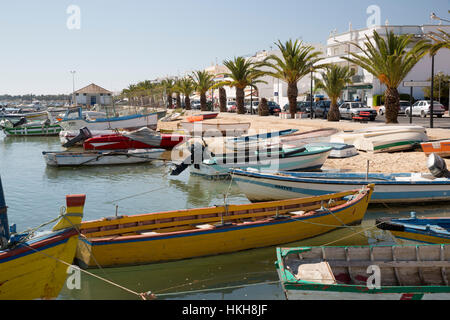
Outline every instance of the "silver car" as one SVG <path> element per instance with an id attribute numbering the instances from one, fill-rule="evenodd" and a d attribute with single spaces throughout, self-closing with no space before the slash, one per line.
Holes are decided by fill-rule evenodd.
<path id="1" fill-rule="evenodd" d="M 416 116 L 425 117 L 430 114 L 431 108 L 431 101 L 429 100 L 420 100 L 418 101 L 412 105 L 412 116 Z M 435 115 L 439 118 L 440 118 L 444 115 L 445 109 L 443 105 L 436 101 L 433 101 L 433 115 Z M 405 111 L 406 115 L 409 116 L 410 110 L 408 107 Z"/>

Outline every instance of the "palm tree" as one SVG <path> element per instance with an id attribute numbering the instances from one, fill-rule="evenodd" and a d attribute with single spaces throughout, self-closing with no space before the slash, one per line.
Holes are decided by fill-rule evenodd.
<path id="1" fill-rule="evenodd" d="M 439 28 L 438 27 L 439 33 L 432 32 L 427 36 L 430 38 L 435 41 L 435 42 L 430 49 L 430 55 L 435 55 L 440 49 L 445 48 L 450 49 L 450 34 Z"/>
<path id="2" fill-rule="evenodd" d="M 270 66 L 273 70 L 273 71 L 266 73 L 287 83 L 288 87 L 287 94 L 288 92 L 289 108 L 291 117 L 294 118 L 297 108 L 297 103 L 298 89 L 297 84 L 300 79 L 311 72 L 322 67 L 322 66 L 316 64 L 322 59 L 319 57 L 321 53 L 320 51 L 315 51 L 314 47 L 305 45 L 303 45 L 301 41 L 296 40 L 294 43 L 291 39 L 282 44 L 280 40 L 276 44 L 281 52 L 282 56 L 281 58 L 275 55 L 272 55 L 266 58 L 266 65 Z"/>
<path id="3" fill-rule="evenodd" d="M 167 78 L 161 81 L 161 85 L 164 87 L 167 99 L 167 103 L 168 108 L 171 108 L 173 106 L 172 95 L 174 91 L 175 82 L 173 79 Z"/>
<path id="4" fill-rule="evenodd" d="M 323 79 L 316 80 L 316 89 L 323 89 L 331 100 L 331 105 L 327 117 L 328 121 L 340 121 L 340 116 L 339 109 L 337 103 L 342 91 L 346 86 L 346 85 L 351 83 L 351 78 L 354 74 L 354 71 L 350 70 L 348 66 L 339 66 L 334 64 L 325 67 L 325 72 L 321 72 L 321 78 Z"/>
<path id="5" fill-rule="evenodd" d="M 412 34 L 396 35 L 391 31 L 386 31 L 386 40 L 381 37 L 375 30 L 373 33 L 374 43 L 366 36 L 367 41 L 365 42 L 363 47 L 356 43 L 352 43 L 365 54 L 363 55 L 357 54 L 353 52 L 349 52 L 352 58 L 346 57 L 342 58 L 361 67 L 376 77 L 382 84 L 386 85 L 385 98 L 386 123 L 398 123 L 397 119 L 399 104 L 399 94 L 397 88 L 405 77 L 422 57 L 426 54 L 430 47 L 429 41 L 422 39 L 413 44 Z M 407 50 L 410 45 L 413 45 L 409 51 Z"/>
<path id="6" fill-rule="evenodd" d="M 206 103 L 206 93 L 210 88 L 214 86 L 215 83 L 213 79 L 213 75 L 205 71 L 195 71 L 197 72 L 193 72 L 193 73 L 190 77 L 194 84 L 195 91 L 200 95 L 200 99 L 201 111 L 206 111 L 207 106 Z"/>
<path id="7" fill-rule="evenodd" d="M 191 78 L 187 77 L 182 79 L 177 83 L 177 88 L 184 96 L 185 106 L 186 110 L 191 110 L 190 96 L 195 90 L 194 84 Z"/>
<path id="8" fill-rule="evenodd" d="M 268 83 L 257 79 L 266 74 L 257 68 L 264 64 L 258 62 L 254 62 L 247 60 L 243 57 L 236 57 L 232 60 L 226 60 L 222 63 L 230 70 L 230 73 L 224 73 L 225 78 L 231 78 L 231 80 L 227 80 L 219 82 L 214 86 L 217 87 L 228 86 L 236 88 L 236 94 L 237 114 L 244 114 L 245 112 L 244 101 L 245 97 L 245 93 L 244 91 L 247 86 L 251 86 L 257 90 L 255 84 L 260 83 Z"/>

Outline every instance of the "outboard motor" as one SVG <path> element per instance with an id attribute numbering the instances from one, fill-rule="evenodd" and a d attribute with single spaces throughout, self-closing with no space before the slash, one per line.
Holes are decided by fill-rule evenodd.
<path id="1" fill-rule="evenodd" d="M 450 172 L 447 168 L 446 163 L 440 156 L 434 153 L 433 153 L 428 157 L 427 164 L 428 168 L 433 176 L 437 178 L 445 177 L 446 178 L 450 178 Z"/>
<path id="2" fill-rule="evenodd" d="M 204 159 L 205 147 L 204 145 L 197 142 L 190 145 L 190 155 L 180 164 L 175 166 L 175 168 L 171 171 L 171 175 L 174 176 L 181 174 L 189 165 L 197 165 L 203 162 Z"/>
<path id="3" fill-rule="evenodd" d="M 21 117 L 19 121 L 13 124 L 13 128 L 14 128 L 27 123 L 27 119 L 25 117 Z"/>
<path id="4" fill-rule="evenodd" d="M 63 144 L 63 147 L 68 148 L 74 146 L 76 143 L 92 138 L 92 134 L 88 128 L 87 127 L 83 127 L 85 128 L 80 129 L 80 133 L 77 136 Z"/>

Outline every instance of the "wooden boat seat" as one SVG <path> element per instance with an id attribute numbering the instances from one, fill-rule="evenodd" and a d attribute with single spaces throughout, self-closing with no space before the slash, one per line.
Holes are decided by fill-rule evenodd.
<path id="1" fill-rule="evenodd" d="M 321 263 L 307 264 L 302 264 L 298 266 L 296 277 L 299 281 L 300 280 L 315 282 L 323 284 L 337 284 L 336 280 L 330 266 L 328 262 L 319 262 Z"/>

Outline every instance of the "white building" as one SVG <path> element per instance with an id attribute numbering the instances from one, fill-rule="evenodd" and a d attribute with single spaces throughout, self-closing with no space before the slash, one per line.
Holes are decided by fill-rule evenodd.
<path id="1" fill-rule="evenodd" d="M 90 106 L 94 106 L 95 104 L 102 105 L 112 105 L 112 92 L 105 89 L 93 83 L 78 90 L 74 92 L 76 99 L 77 105 Z"/>
<path id="2" fill-rule="evenodd" d="M 326 58 L 320 63 L 329 63 L 348 66 L 356 71 L 356 75 L 352 79 L 352 83 L 343 93 L 342 99 L 347 100 L 353 100 L 357 97 L 366 102 L 368 106 L 373 106 L 373 95 L 384 94 L 385 86 L 381 84 L 379 80 L 360 67 L 341 58 L 344 57 L 351 57 L 350 52 L 364 55 L 357 47 L 351 44 L 352 42 L 364 47 L 364 42 L 367 42 L 366 35 L 371 41 L 373 38 L 373 31 L 377 31 L 381 36 L 385 36 L 387 31 L 393 31 L 395 35 L 408 34 L 412 34 L 415 39 L 424 39 L 429 32 L 438 32 L 438 28 L 442 29 L 446 32 L 450 32 L 450 26 L 440 25 L 419 25 L 389 26 L 378 26 L 357 30 L 350 30 L 341 34 L 331 34 L 327 41 Z M 419 61 L 405 78 L 404 81 L 424 81 L 431 78 L 431 57 L 427 55 Z M 435 74 L 439 72 L 446 74 L 450 74 L 450 50 L 446 49 L 441 49 L 435 57 Z M 415 99 L 424 99 L 424 94 L 422 88 L 414 88 L 413 95 Z M 399 93 L 410 94 L 410 88 L 400 85 L 398 89 Z"/>

